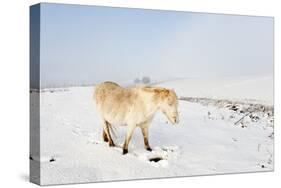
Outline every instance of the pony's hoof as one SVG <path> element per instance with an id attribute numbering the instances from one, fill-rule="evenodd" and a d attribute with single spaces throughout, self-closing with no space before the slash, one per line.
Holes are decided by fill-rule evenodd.
<path id="1" fill-rule="evenodd" d="M 109 145 L 111 147 L 115 147 L 115 144 L 112 142 L 110 142 Z"/>
<path id="2" fill-rule="evenodd" d="M 151 152 L 153 150 L 149 147 L 147 148 L 146 149 L 146 150 Z"/>
<path id="3" fill-rule="evenodd" d="M 123 149 L 123 155 L 127 154 L 128 153 L 128 149 Z"/>

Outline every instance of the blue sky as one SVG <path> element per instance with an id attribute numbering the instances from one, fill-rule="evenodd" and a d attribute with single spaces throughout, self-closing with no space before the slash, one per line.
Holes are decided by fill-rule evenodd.
<path id="1" fill-rule="evenodd" d="M 89 83 L 96 83 L 107 80 L 119 81 L 126 80 L 132 80 L 138 77 L 147 76 L 159 78 L 188 77 L 213 77 L 259 75 L 266 75 L 273 74 L 273 18 L 265 17 L 225 15 L 155 10 L 133 9 L 90 6 L 50 4 L 41 4 L 41 38 L 40 51 L 41 81 L 42 87 Z"/>

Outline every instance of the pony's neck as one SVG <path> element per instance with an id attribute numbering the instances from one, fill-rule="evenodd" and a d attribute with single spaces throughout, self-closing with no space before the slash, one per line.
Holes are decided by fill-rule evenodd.
<path id="1" fill-rule="evenodd" d="M 153 116 L 160 107 L 160 103 L 162 102 L 155 97 L 155 93 L 152 91 L 143 90 L 142 92 L 142 96 L 146 109 L 146 111 L 149 116 Z"/>

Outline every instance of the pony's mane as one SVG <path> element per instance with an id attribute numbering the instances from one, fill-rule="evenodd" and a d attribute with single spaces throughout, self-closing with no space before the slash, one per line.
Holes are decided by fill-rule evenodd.
<path id="1" fill-rule="evenodd" d="M 168 91 L 170 90 L 165 88 L 159 87 L 146 86 L 142 86 L 140 87 L 143 91 L 150 92 L 157 92 L 155 93 L 159 92 L 163 92 Z"/>
<path id="2" fill-rule="evenodd" d="M 154 100 L 157 101 L 160 99 L 164 99 L 168 97 L 174 98 L 175 101 L 177 98 L 176 93 L 172 90 L 166 88 L 158 87 L 145 86 L 140 89 L 143 91 L 149 93 L 153 93 L 154 95 Z"/>

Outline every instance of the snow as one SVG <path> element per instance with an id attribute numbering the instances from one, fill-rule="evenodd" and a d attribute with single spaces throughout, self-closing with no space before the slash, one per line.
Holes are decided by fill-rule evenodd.
<path id="1" fill-rule="evenodd" d="M 273 171 L 273 116 L 266 111 L 252 112 L 258 119 L 251 118 L 247 115 L 240 123 L 234 124 L 246 113 L 235 111 L 224 105 L 217 105 L 205 103 L 183 100 L 179 101 L 180 124 L 172 126 L 161 113 L 157 113 L 149 130 L 149 139 L 153 152 L 144 150 L 143 140 L 140 129 L 136 129 L 129 147 L 128 155 L 122 155 L 121 147 L 124 140 L 125 127 L 115 128 L 114 142 L 119 146 L 112 148 L 102 141 L 102 128 L 92 98 L 94 87 L 73 87 L 60 89 L 46 89 L 40 92 L 40 142 L 41 185 L 77 183 L 119 180 L 152 178 L 217 174 L 246 172 Z M 160 83 L 166 87 L 173 87 L 180 96 L 191 97 L 209 97 L 208 92 L 215 95 L 219 98 L 232 99 L 236 97 L 242 101 L 241 96 L 237 95 L 239 87 L 248 89 L 247 85 L 253 85 L 258 84 L 266 86 L 266 82 L 272 84 L 270 78 L 262 78 L 257 80 L 238 84 L 239 79 L 235 82 L 229 82 L 227 91 L 220 95 L 216 93 L 227 87 L 227 80 L 222 80 L 225 84 L 223 88 L 217 89 L 211 84 L 205 88 L 200 88 L 208 82 L 199 85 L 199 92 L 195 92 L 195 84 L 188 80 L 182 80 Z M 272 101 L 266 92 L 256 94 L 252 91 L 247 95 L 247 99 L 253 99 L 257 102 L 264 102 L 268 105 Z M 31 153 L 33 162 L 40 159 L 36 154 Z M 243 110 L 246 103 L 234 104 Z M 152 159 L 162 159 L 156 162 Z"/>

